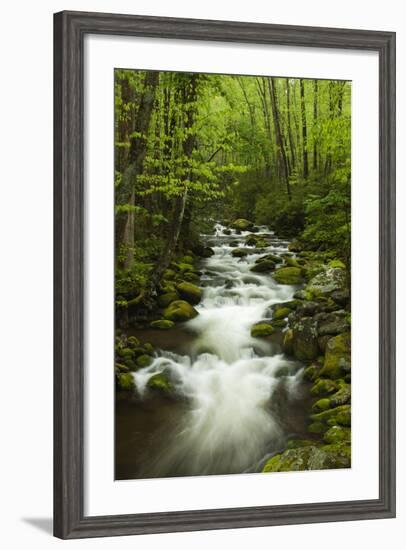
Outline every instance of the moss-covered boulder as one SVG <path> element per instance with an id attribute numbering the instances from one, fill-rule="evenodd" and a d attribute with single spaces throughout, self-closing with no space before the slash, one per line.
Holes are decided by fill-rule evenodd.
<path id="1" fill-rule="evenodd" d="M 246 219 L 240 218 L 234 221 L 231 225 L 232 228 L 242 231 L 246 231 L 250 230 L 254 227 L 254 223 Z"/>
<path id="2" fill-rule="evenodd" d="M 135 387 L 134 379 L 131 373 L 127 373 L 123 372 L 124 373 L 121 373 L 116 376 L 118 390 L 119 389 L 123 391 L 130 391 L 134 389 Z"/>
<path id="3" fill-rule="evenodd" d="M 275 328 L 282 328 L 286 327 L 287 323 L 288 323 L 286 319 L 280 319 L 278 320 L 272 319 L 272 326 Z"/>
<path id="4" fill-rule="evenodd" d="M 156 320 L 151 322 L 150 325 L 153 329 L 154 328 L 162 330 L 167 330 L 173 328 L 176 324 L 172 321 L 164 319 L 159 319 L 161 320 Z"/>
<path id="5" fill-rule="evenodd" d="M 268 244 L 264 239 L 258 239 L 255 244 L 255 247 L 258 248 L 265 248 L 269 245 Z"/>
<path id="6" fill-rule="evenodd" d="M 327 410 L 331 408 L 331 400 L 328 398 L 322 398 L 317 401 L 312 405 L 312 409 L 317 412 Z"/>
<path id="7" fill-rule="evenodd" d="M 321 376 L 333 379 L 338 379 L 344 376 L 350 370 L 351 364 L 351 343 L 350 332 L 338 335 L 328 340 L 326 347 L 324 366 L 320 373 Z"/>
<path id="8" fill-rule="evenodd" d="M 261 261 L 268 260 L 274 262 L 275 264 L 282 263 L 283 259 L 279 256 L 274 254 L 269 253 L 259 257 L 255 262 L 256 263 L 263 262 Z"/>
<path id="9" fill-rule="evenodd" d="M 275 267 L 275 263 L 270 260 L 265 260 L 260 262 L 253 265 L 250 269 L 250 271 L 260 273 L 265 273 L 273 271 Z"/>
<path id="10" fill-rule="evenodd" d="M 302 268 L 302 266 L 296 258 L 290 257 L 285 257 L 284 260 L 286 266 L 292 267 L 296 267 L 300 269 Z"/>
<path id="11" fill-rule="evenodd" d="M 176 278 L 176 274 L 175 270 L 171 269 L 168 268 L 163 271 L 162 278 L 165 280 L 174 280 L 175 276 Z"/>
<path id="12" fill-rule="evenodd" d="M 168 395 L 173 393 L 174 388 L 167 375 L 165 372 L 161 372 L 154 375 L 149 379 L 147 383 L 147 387 L 151 390 L 160 392 L 160 393 Z"/>
<path id="13" fill-rule="evenodd" d="M 333 292 L 345 288 L 346 284 L 346 270 L 339 268 L 334 268 L 330 267 L 318 274 L 309 281 L 305 289 L 314 296 L 328 296 Z"/>
<path id="14" fill-rule="evenodd" d="M 251 329 L 251 336 L 254 337 L 263 337 L 268 336 L 274 333 L 275 330 L 273 326 L 269 323 L 262 322 L 254 325 Z"/>
<path id="15" fill-rule="evenodd" d="M 309 424 L 308 428 L 307 428 L 309 433 L 317 434 L 321 434 L 325 432 L 328 428 L 325 424 L 319 421 L 317 421 Z"/>
<path id="16" fill-rule="evenodd" d="M 272 319 L 275 320 L 285 319 L 292 311 L 290 308 L 285 307 L 281 306 L 283 307 L 275 307 L 273 311 L 273 314 Z"/>
<path id="17" fill-rule="evenodd" d="M 316 470 L 339 468 L 344 468 L 349 467 L 348 457 L 344 457 L 344 453 L 339 452 L 334 448 L 328 449 L 319 447 L 315 445 L 307 445 L 294 449 L 289 449 L 280 454 L 276 455 L 266 462 L 262 472 L 276 472 L 293 471 Z"/>
<path id="18" fill-rule="evenodd" d="M 193 265 L 194 261 L 194 260 L 193 256 L 189 255 L 182 256 L 181 263 L 186 264 L 188 264 Z"/>
<path id="19" fill-rule="evenodd" d="M 321 422 L 329 426 L 333 426 L 338 424 L 342 424 L 342 422 L 339 422 L 339 418 L 350 419 L 351 411 L 350 405 L 343 405 L 337 407 L 326 410 L 319 413 L 311 414 L 310 419 L 315 422 Z"/>
<path id="20" fill-rule="evenodd" d="M 115 368 L 118 373 L 124 372 L 122 373 L 128 373 L 130 369 L 129 368 L 128 366 L 120 363 L 115 363 Z"/>
<path id="21" fill-rule="evenodd" d="M 154 351 L 154 347 L 151 343 L 147 342 L 143 345 L 146 353 L 152 355 Z"/>
<path id="22" fill-rule="evenodd" d="M 351 388 L 350 384 L 342 384 L 339 390 L 331 396 L 331 403 L 333 407 L 335 407 L 349 403 L 351 399 Z"/>
<path id="23" fill-rule="evenodd" d="M 308 367 L 304 369 L 303 375 L 304 379 L 311 382 L 315 380 L 316 380 L 319 375 L 320 367 L 317 366 L 313 364 Z"/>
<path id="24" fill-rule="evenodd" d="M 325 442 L 330 444 L 346 442 L 351 442 L 351 429 L 347 427 L 337 426 L 333 426 L 327 430 L 324 435 L 323 438 Z"/>
<path id="25" fill-rule="evenodd" d="M 194 307 L 186 301 L 182 300 L 178 300 L 171 303 L 164 311 L 163 315 L 165 319 L 176 322 L 184 322 L 192 319 L 198 315 L 198 313 Z"/>
<path id="26" fill-rule="evenodd" d="M 234 257 L 242 258 L 247 256 L 249 254 L 249 250 L 244 248 L 234 248 L 236 249 L 232 250 L 231 255 Z"/>
<path id="27" fill-rule="evenodd" d="M 178 284 L 176 288 L 181 298 L 194 305 L 199 303 L 202 297 L 202 290 L 198 287 L 192 283 L 184 281 Z"/>
<path id="28" fill-rule="evenodd" d="M 124 358 L 128 358 L 133 359 L 134 357 L 134 349 L 132 349 L 128 347 L 122 347 L 116 346 L 116 354 L 120 357 L 124 359 Z"/>
<path id="29" fill-rule="evenodd" d="M 276 270 L 273 274 L 273 279 L 280 284 L 293 285 L 302 283 L 302 273 L 300 268 L 296 267 L 283 267 Z"/>
<path id="30" fill-rule="evenodd" d="M 320 379 L 311 387 L 310 392 L 313 396 L 317 396 L 328 395 L 336 391 L 338 387 L 334 381 L 327 379 Z"/>
<path id="31" fill-rule="evenodd" d="M 251 234 L 252 235 L 248 235 L 245 240 L 246 245 L 251 246 L 255 246 L 257 242 L 257 238 L 256 236 Z"/>
<path id="32" fill-rule="evenodd" d="M 136 362 L 137 366 L 141 368 L 144 368 L 148 366 L 152 363 L 152 359 L 149 355 L 145 354 L 144 354 L 137 357 Z"/>
<path id="33" fill-rule="evenodd" d="M 127 345 L 131 348 L 137 347 L 141 344 L 140 343 L 139 339 L 134 336 L 129 336 L 127 339 Z"/>
<path id="34" fill-rule="evenodd" d="M 182 276 L 184 280 L 189 282 L 198 283 L 200 282 L 200 276 L 195 272 L 190 271 L 185 273 Z"/>
<path id="35" fill-rule="evenodd" d="M 168 292 L 163 294 L 158 297 L 158 303 L 160 307 L 164 308 L 166 307 L 172 302 L 179 299 L 179 294 L 175 291 L 171 291 L 173 292 Z"/>
<path id="36" fill-rule="evenodd" d="M 317 339 L 317 326 L 312 317 L 304 317 L 295 322 L 292 327 L 293 335 L 292 346 L 293 344 L 293 354 L 299 361 L 311 361 L 317 358 L 319 351 Z"/>

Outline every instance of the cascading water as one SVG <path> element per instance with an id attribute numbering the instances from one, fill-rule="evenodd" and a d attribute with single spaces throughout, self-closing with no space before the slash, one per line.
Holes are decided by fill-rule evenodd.
<path id="1" fill-rule="evenodd" d="M 283 420 L 278 412 L 299 398 L 302 375 L 301 365 L 286 358 L 277 343 L 251 337 L 250 331 L 253 324 L 268 316 L 271 304 L 291 300 L 295 287 L 277 284 L 270 276 L 253 273 L 250 269 L 261 254 L 287 252 L 287 243 L 278 239 L 264 226 L 257 235 L 268 239 L 268 246 L 260 251 L 248 246 L 250 254 L 242 259 L 231 256 L 235 246 L 245 247 L 247 232 L 224 234 L 225 227 L 217 223 L 214 236 L 206 236 L 216 254 L 202 262 L 203 299 L 197 307 L 199 315 L 185 324 L 185 329 L 194 333 L 188 356 L 161 350 L 150 366 L 133 373 L 139 398 L 147 398 L 147 382 L 154 374 L 165 371 L 175 387 L 182 409 L 174 426 L 165 426 L 165 419 L 161 420 L 159 441 L 154 443 L 156 452 L 143 460 L 141 477 L 237 473 L 257 470 L 265 457 L 279 449 L 287 435 Z"/>

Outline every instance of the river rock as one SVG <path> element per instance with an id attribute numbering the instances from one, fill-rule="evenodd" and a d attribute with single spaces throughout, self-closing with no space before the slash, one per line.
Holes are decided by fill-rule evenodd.
<path id="1" fill-rule="evenodd" d="M 168 377 L 165 372 L 161 372 L 154 375 L 149 379 L 147 383 L 147 387 L 151 390 L 157 391 L 165 395 L 172 394 L 174 389 Z"/>
<path id="2" fill-rule="evenodd" d="M 347 320 L 341 316 L 334 314 L 327 314 L 323 313 L 317 318 L 318 322 L 318 330 L 319 336 L 332 335 L 336 335 L 345 332 L 349 330 L 350 326 Z"/>
<path id="3" fill-rule="evenodd" d="M 197 316 L 198 312 L 193 308 L 193 306 L 186 301 L 182 300 L 178 300 L 171 303 L 164 311 L 164 318 L 171 321 L 178 322 L 182 322 L 187 321 Z"/>
<path id="4" fill-rule="evenodd" d="M 130 391 L 134 389 L 135 387 L 134 379 L 131 373 L 121 373 L 116 376 L 117 385 L 120 390 L 126 391 Z"/>
<path id="5" fill-rule="evenodd" d="M 255 246 L 257 242 L 257 237 L 253 235 L 248 235 L 245 241 L 246 245 L 251 246 Z"/>
<path id="6" fill-rule="evenodd" d="M 262 472 L 277 472 L 292 471 L 317 470 L 339 468 L 346 468 L 350 466 L 350 459 L 347 453 L 337 448 L 325 446 L 324 449 L 314 445 L 308 445 L 294 449 L 289 449 L 280 454 L 276 455 L 266 462 Z"/>
<path id="7" fill-rule="evenodd" d="M 305 289 L 314 296 L 327 296 L 338 290 L 344 290 L 346 283 L 346 273 L 344 269 L 330 267 L 318 274 L 309 281 Z"/>
<path id="8" fill-rule="evenodd" d="M 200 302 L 202 295 L 202 290 L 195 285 L 189 282 L 182 282 L 175 286 L 181 298 L 194 305 L 198 304 Z"/>
<path id="9" fill-rule="evenodd" d="M 290 308 L 281 306 L 283 307 L 275 307 L 273 311 L 273 314 L 272 319 L 274 320 L 278 320 L 285 319 L 292 311 Z"/>
<path id="10" fill-rule="evenodd" d="M 234 257 L 238 257 L 240 258 L 245 257 L 250 253 L 248 249 L 242 248 L 235 248 L 231 253 L 232 256 Z"/>
<path id="11" fill-rule="evenodd" d="M 338 407 L 336 406 L 347 404 L 351 399 L 351 386 L 348 384 L 343 384 L 338 391 L 331 396 L 331 403 L 332 407 Z"/>
<path id="12" fill-rule="evenodd" d="M 251 230 L 254 226 L 253 222 L 250 221 L 246 219 L 241 218 L 236 220 L 231 224 L 231 227 L 238 230 L 243 231 Z"/>
<path id="13" fill-rule="evenodd" d="M 324 434 L 323 438 L 326 442 L 332 444 L 336 443 L 349 442 L 351 441 L 351 429 L 346 427 L 338 426 L 333 426 Z"/>
<path id="14" fill-rule="evenodd" d="M 176 291 L 172 291 L 163 294 L 159 296 L 157 300 L 160 307 L 164 308 L 166 307 L 172 302 L 179 299 L 179 295 Z"/>
<path id="15" fill-rule="evenodd" d="M 302 283 L 302 278 L 301 269 L 296 267 L 283 267 L 276 270 L 273 274 L 273 279 L 280 284 L 293 285 Z"/>
<path id="16" fill-rule="evenodd" d="M 254 325 L 251 329 L 251 336 L 254 337 L 263 337 L 268 336 L 274 333 L 274 329 L 272 325 L 270 323 L 262 322 Z"/>
<path id="17" fill-rule="evenodd" d="M 275 267 L 275 263 L 270 260 L 264 260 L 260 262 L 253 265 L 250 269 L 250 271 L 260 273 L 265 273 L 273 271 Z"/>
<path id="18" fill-rule="evenodd" d="M 326 348 L 324 365 L 320 373 L 321 376 L 333 379 L 339 379 L 349 371 L 351 366 L 351 342 L 350 333 L 349 332 L 332 337 L 327 343 Z"/>
<path id="19" fill-rule="evenodd" d="M 144 354 L 137 357 L 136 362 L 137 366 L 141 368 L 144 368 L 150 365 L 152 361 L 151 357 L 149 355 L 145 354 Z"/>
<path id="20" fill-rule="evenodd" d="M 292 327 L 293 336 L 292 337 L 292 342 L 293 354 L 299 361 L 310 361 L 316 358 L 318 355 L 317 325 L 311 317 L 304 317 L 295 322 Z"/>
<path id="21" fill-rule="evenodd" d="M 275 263 L 275 264 L 280 263 L 283 261 L 281 257 L 277 255 L 273 254 L 266 254 L 260 257 L 254 262 L 257 263 L 261 262 L 265 260 L 269 260 Z"/>
<path id="22" fill-rule="evenodd" d="M 309 392 L 314 396 L 328 395 L 336 391 L 338 387 L 336 382 L 328 379 L 319 379 L 312 387 Z"/>

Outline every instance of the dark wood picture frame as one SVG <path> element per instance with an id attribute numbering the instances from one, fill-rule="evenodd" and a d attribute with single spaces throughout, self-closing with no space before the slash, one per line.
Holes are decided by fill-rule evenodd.
<path id="1" fill-rule="evenodd" d="M 63 539 L 72 538 L 186 531 L 395 517 L 395 33 L 374 31 L 292 26 L 79 12 L 61 12 L 54 15 L 54 330 L 54 535 Z M 83 43 L 85 34 L 98 34 L 281 45 L 375 51 L 379 54 L 379 114 L 380 120 L 379 245 L 380 250 L 379 287 L 380 340 L 379 345 L 379 499 L 371 500 L 154 513 L 89 517 L 84 515 L 83 505 L 84 485 L 83 459 L 84 441 L 83 415 L 84 407 L 83 384 L 83 238 L 84 233 L 83 194 Z"/>

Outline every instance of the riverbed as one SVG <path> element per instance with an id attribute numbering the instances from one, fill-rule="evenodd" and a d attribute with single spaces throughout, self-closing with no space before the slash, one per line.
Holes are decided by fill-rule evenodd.
<path id="1" fill-rule="evenodd" d="M 260 256 L 269 253 L 280 255 L 288 253 L 288 242 L 278 238 L 269 228 L 262 226 L 256 235 L 264 240 L 266 245 L 258 249 L 245 243 L 249 232 L 238 232 L 217 224 L 214 235 L 203 235 L 202 240 L 213 249 L 214 255 L 201 261 L 199 268 L 201 272 L 202 300 L 196 307 L 199 316 L 168 331 L 149 329 L 130 332 L 142 340 L 151 342 L 156 350 L 152 365 L 133 373 L 137 391 L 133 399 L 116 400 L 116 479 L 123 479 L 259 472 L 267 459 L 284 447 L 288 438 L 306 436 L 306 421 L 309 403 L 308 383 L 303 380 L 303 365 L 284 356 L 280 345 L 283 329 L 266 338 L 252 338 L 251 326 L 263 319 L 271 319 L 271 305 L 291 300 L 298 287 L 277 284 L 269 274 L 254 273 L 250 270 Z M 157 394 L 151 395 L 146 386 L 150 377 L 163 370 L 170 373 L 177 397 L 173 399 Z M 248 255 L 240 259 L 232 255 L 236 248 L 247 248 Z"/>

